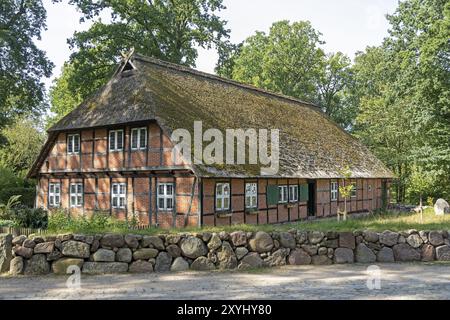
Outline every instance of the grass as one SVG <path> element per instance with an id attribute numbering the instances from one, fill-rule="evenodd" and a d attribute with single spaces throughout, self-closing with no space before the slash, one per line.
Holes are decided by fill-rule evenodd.
<path id="1" fill-rule="evenodd" d="M 110 232 L 123 234 L 130 233 L 146 235 L 175 233 L 218 232 L 225 231 L 230 232 L 238 230 L 243 231 L 264 231 L 268 232 L 275 231 L 286 231 L 290 229 L 294 229 L 314 231 L 338 231 L 371 230 L 381 232 L 385 230 L 398 231 L 405 231 L 409 229 L 426 230 L 450 230 L 450 215 L 440 216 L 436 216 L 431 208 L 425 210 L 424 215 L 423 223 L 421 223 L 419 214 L 415 213 L 407 213 L 385 212 L 357 218 L 350 218 L 346 221 L 337 222 L 335 217 L 310 221 L 304 221 L 274 225 L 252 225 L 240 224 L 231 226 L 213 227 L 205 227 L 201 228 L 195 227 L 165 229 L 155 228 L 151 228 L 139 230 L 133 229 L 133 222 L 120 221 L 100 215 L 90 219 L 84 218 L 73 218 L 69 219 L 66 214 L 58 213 L 49 218 L 49 234 L 55 234 L 68 232 L 90 234 Z"/>

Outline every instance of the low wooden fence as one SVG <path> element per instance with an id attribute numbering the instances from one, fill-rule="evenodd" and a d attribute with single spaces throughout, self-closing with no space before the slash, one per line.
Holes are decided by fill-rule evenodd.
<path id="1" fill-rule="evenodd" d="M 0 233 L 8 233 L 14 235 L 12 236 L 24 235 L 28 236 L 31 234 L 38 234 L 43 235 L 47 233 L 48 231 L 44 229 L 21 228 L 19 228 L 21 227 L 0 227 Z"/>

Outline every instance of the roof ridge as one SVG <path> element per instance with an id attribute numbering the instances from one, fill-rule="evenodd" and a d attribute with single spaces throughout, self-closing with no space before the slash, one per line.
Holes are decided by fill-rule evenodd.
<path id="1" fill-rule="evenodd" d="M 317 110 L 321 111 L 321 107 L 314 103 L 308 102 L 286 95 L 279 93 L 272 92 L 255 86 L 243 83 L 213 74 L 201 71 L 185 66 L 171 62 L 166 61 L 156 58 L 143 55 L 138 53 L 134 53 L 133 57 L 139 60 L 179 71 L 188 73 L 210 79 L 219 81 L 239 87 L 249 90 L 257 91 L 257 92 L 265 94 L 279 98 L 303 104 L 303 105 L 312 107 Z"/>

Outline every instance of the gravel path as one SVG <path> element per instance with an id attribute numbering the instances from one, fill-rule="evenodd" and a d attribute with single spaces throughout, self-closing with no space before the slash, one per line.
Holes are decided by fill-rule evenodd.
<path id="1" fill-rule="evenodd" d="M 81 275 L 81 289 L 67 289 L 66 284 L 67 276 L 52 276 L 20 277 L 0 276 L 0 299 L 450 299 L 450 264 L 403 263 L 403 264 L 379 264 L 381 275 L 381 290 L 369 290 L 367 286 L 367 265 L 295 266 L 250 271 L 216 272 L 192 272 L 157 274 L 128 274 L 91 276 Z"/>

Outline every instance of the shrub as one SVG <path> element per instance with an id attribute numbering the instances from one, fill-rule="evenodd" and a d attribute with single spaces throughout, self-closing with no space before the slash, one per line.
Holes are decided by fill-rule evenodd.
<path id="1" fill-rule="evenodd" d="M 14 221 L 10 220 L 0 220 L 0 227 L 15 227 L 16 225 L 16 223 Z"/>
<path id="2" fill-rule="evenodd" d="M 21 227 L 30 228 L 36 228 L 46 229 L 48 225 L 47 211 L 41 208 L 30 208 L 24 205 L 19 205 L 14 208 L 14 212 L 13 219 L 14 222 Z"/>
<path id="3" fill-rule="evenodd" d="M 50 231 L 57 232 L 65 231 L 70 232 L 92 233 L 101 232 L 124 231 L 137 224 L 136 219 L 131 219 L 131 221 L 122 221 L 109 216 L 109 213 L 105 213 L 100 211 L 95 212 L 91 217 L 81 216 L 75 217 L 71 217 L 67 211 L 61 209 L 51 213 L 48 222 L 48 228 Z"/>

